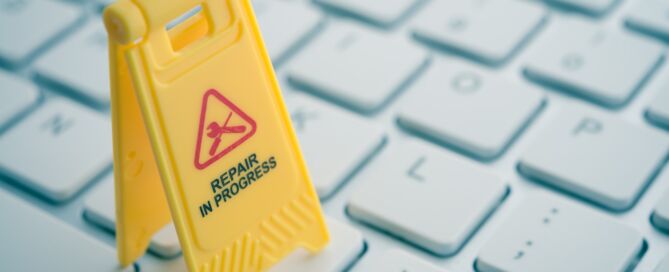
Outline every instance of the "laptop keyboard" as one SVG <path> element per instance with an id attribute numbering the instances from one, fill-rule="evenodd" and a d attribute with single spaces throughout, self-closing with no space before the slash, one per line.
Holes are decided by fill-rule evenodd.
<path id="1" fill-rule="evenodd" d="M 277 271 L 662 271 L 669 266 L 669 112 L 669 70 L 664 62 L 669 34 L 669 2 L 662 0 L 367 0 L 253 0 L 256 13 L 317 192 L 322 200 L 333 242 L 315 257 L 300 249 L 272 270 Z M 0 271 L 118 271 L 114 247 L 114 209 L 107 43 L 100 16 L 108 0 L 0 0 L 0 131 L 0 223 Z M 148 254 L 124 271 L 182 271 L 186 269 L 173 225 L 168 225 L 153 237 Z"/>

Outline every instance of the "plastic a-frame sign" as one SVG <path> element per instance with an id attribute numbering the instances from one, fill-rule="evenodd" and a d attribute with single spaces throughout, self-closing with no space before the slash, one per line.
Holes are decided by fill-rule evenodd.
<path id="1" fill-rule="evenodd" d="M 186 263 L 190 271 L 264 271 L 300 246 L 314 252 L 323 248 L 330 239 L 317 195 L 312 185 L 283 101 L 271 63 L 263 44 L 250 2 L 246 0 L 120 0 L 107 7 L 104 13 L 105 24 L 110 37 L 110 54 L 117 224 L 117 246 L 120 263 L 124 266 L 132 263 L 144 254 L 153 235 L 168 223 L 174 222 Z M 198 11 L 174 27 L 167 27 L 168 23 L 192 10 Z"/>

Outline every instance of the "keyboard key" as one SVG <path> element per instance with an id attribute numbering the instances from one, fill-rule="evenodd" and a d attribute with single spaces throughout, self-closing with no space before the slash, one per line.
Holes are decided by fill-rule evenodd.
<path id="1" fill-rule="evenodd" d="M 10 74 L 0 71 L 0 128 L 5 126 L 18 115 L 26 111 L 30 106 L 35 104 L 39 97 L 39 93 L 37 87 L 31 83 L 20 79 Z"/>
<path id="2" fill-rule="evenodd" d="M 254 9 L 269 53 L 275 66 L 281 64 L 295 48 L 300 46 L 315 30 L 319 29 L 323 21 L 319 12 L 300 1 L 282 0 L 255 0 L 253 3 Z"/>
<path id="3" fill-rule="evenodd" d="M 289 100 L 288 105 L 291 110 L 293 123 L 298 136 L 303 153 L 308 164 L 311 177 L 319 196 L 323 199 L 330 197 L 338 187 L 377 153 L 385 142 L 385 133 L 378 127 L 346 111 L 303 96 L 296 96 L 294 100 Z"/>
<path id="4" fill-rule="evenodd" d="M 112 158 L 111 126 L 106 117 L 63 99 L 54 99 L 38 109 L 0 137 L 0 169 L 20 184 L 55 202 L 62 202 L 69 199 L 111 166 Z"/>
<path id="5" fill-rule="evenodd" d="M 654 209 L 651 217 L 651 221 L 655 227 L 666 232 L 669 232 L 669 189 L 664 194 L 662 198 L 659 200 Z"/>
<path id="6" fill-rule="evenodd" d="M 655 96 L 647 111 L 647 116 L 650 121 L 660 126 L 667 128 L 669 128 L 669 80 L 664 88 L 659 91 Z"/>
<path id="7" fill-rule="evenodd" d="M 503 200 L 507 192 L 507 186 L 496 176 L 456 155 L 444 152 L 432 146 L 416 141 L 408 141 L 391 147 L 365 174 L 358 177 L 368 182 L 354 192 L 346 207 L 353 218 L 388 232 L 402 239 L 441 256 L 451 255 L 457 252 L 477 229 Z"/>
<path id="8" fill-rule="evenodd" d="M 485 272 L 492 271 L 535 271 L 552 272 L 571 271 L 575 272 L 606 271 L 633 271 L 632 267 L 645 249 L 643 238 L 635 229 L 621 224 L 607 216 L 589 208 L 569 202 L 547 193 L 536 193 L 529 196 L 514 212 L 497 231 L 482 249 L 475 264 L 477 271 Z"/>
<path id="9" fill-rule="evenodd" d="M 329 271 L 333 272 L 344 271 L 348 267 L 363 253 L 365 246 L 362 234 L 357 230 L 341 222 L 335 220 L 331 218 L 327 218 L 331 241 L 329 245 L 316 255 L 310 253 L 302 248 L 298 249 L 279 263 L 269 271 L 278 272 L 282 271 L 291 272 Z"/>
<path id="10" fill-rule="evenodd" d="M 75 23 L 81 14 L 78 9 L 71 5 L 61 1 L 43 0 L 0 0 L 0 25 L 4 26 L 0 28 L 0 58 L 12 66 L 18 66 L 23 64 L 39 49 Z"/>
<path id="11" fill-rule="evenodd" d="M 115 209 L 115 195 L 113 175 L 109 175 L 85 200 L 84 209 L 85 218 L 95 224 L 109 231 L 115 231 L 115 220 L 116 216 Z M 177 234 L 173 224 L 169 224 L 154 235 L 150 245 L 151 251 L 162 257 L 169 258 L 178 256 L 181 252 Z"/>
<path id="12" fill-rule="evenodd" d="M 331 99 L 359 112 L 370 113 L 378 110 L 411 78 L 426 64 L 427 53 L 417 47 L 401 36 L 394 36 L 347 23 L 329 24 L 326 30 L 292 61 L 289 70 L 289 78 L 292 83 L 303 89 Z"/>
<path id="13" fill-rule="evenodd" d="M 331 9 L 342 12 L 347 13 L 379 26 L 385 27 L 389 27 L 397 22 L 414 7 L 422 1 L 418 0 L 371 0 L 366 1 L 352 0 L 317 0 L 317 2 Z"/>
<path id="14" fill-rule="evenodd" d="M 645 127 L 638 127 L 599 112 L 587 109 L 579 105 L 575 105 L 570 109 L 560 113 L 522 156 L 519 167 L 521 172 L 529 177 L 582 197 L 611 210 L 621 211 L 631 208 L 644 189 L 664 162 L 669 152 L 669 137 L 661 132 Z"/>
<path id="15" fill-rule="evenodd" d="M 542 108 L 544 97 L 540 92 L 523 85 L 511 83 L 489 71 L 452 59 L 442 59 L 434 62 L 426 73 L 408 92 L 398 116 L 398 122 L 402 127 L 442 144 L 449 145 L 481 159 L 492 159 L 500 155 L 538 112 Z"/>
<path id="16" fill-rule="evenodd" d="M 554 23 L 547 31 L 544 37 L 529 55 L 525 70 L 526 75 L 531 79 L 549 86 L 586 98 L 603 105 L 611 107 L 620 107 L 630 100 L 633 95 L 653 73 L 663 58 L 663 49 L 660 45 L 633 35 L 619 32 L 600 29 L 598 25 L 574 18 L 570 18 Z"/>
<path id="17" fill-rule="evenodd" d="M 636 2 L 634 7 L 630 11 L 625 21 L 626 25 L 632 29 L 648 35 L 651 35 L 665 41 L 669 41 L 669 18 L 667 14 L 669 11 L 669 2 L 662 0 L 645 0 Z"/>
<path id="18" fill-rule="evenodd" d="M 439 48 L 457 51 L 482 62 L 495 65 L 508 60 L 515 51 L 530 38 L 542 24 L 546 16 L 546 11 L 539 6 L 528 1 L 504 0 L 496 1 L 433 1 L 418 14 L 413 26 L 414 36 L 419 40 Z"/>
<path id="19" fill-rule="evenodd" d="M 373 258 L 368 257 L 365 259 L 365 263 L 355 267 L 354 271 L 374 271 L 397 272 L 446 272 L 446 271 L 414 256 L 411 254 L 398 249 L 391 249 L 382 254 L 375 255 Z"/>
<path id="20" fill-rule="evenodd" d="M 654 272 L 664 272 L 669 271 L 669 254 L 666 256 L 665 256 L 655 269 Z"/>
<path id="21" fill-rule="evenodd" d="M 598 16 L 603 14 L 611 9 L 619 0 L 548 0 L 548 2 L 574 9 L 581 11 L 587 14 Z"/>
<path id="22" fill-rule="evenodd" d="M 114 249 L 59 221 L 6 192 L 0 190 L 0 222 L 3 222 L 0 237 L 3 247 L 0 265 L 0 271 L 103 271 L 107 272 L 118 271 L 135 271 L 131 265 L 125 270 L 119 267 Z"/>
<path id="23" fill-rule="evenodd" d="M 101 18 L 93 18 L 88 24 L 42 57 L 36 61 L 36 69 L 40 78 L 48 82 L 53 83 L 74 92 L 78 95 L 92 101 L 97 105 L 103 106 L 109 104 L 109 81 L 107 43 L 107 37 Z"/>

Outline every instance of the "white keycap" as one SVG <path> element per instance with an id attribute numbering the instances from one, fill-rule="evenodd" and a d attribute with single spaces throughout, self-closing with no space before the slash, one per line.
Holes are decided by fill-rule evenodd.
<path id="1" fill-rule="evenodd" d="M 569 110 L 564 110 L 558 114 L 521 157 L 520 168 L 521 172 L 530 177 L 579 196 L 610 209 L 621 211 L 632 207 L 643 190 L 663 163 L 669 152 L 669 137 L 659 131 L 645 127 L 632 125 L 601 112 L 588 109 L 581 105 L 573 104 Z"/>
<path id="2" fill-rule="evenodd" d="M 587 14 L 598 16 L 603 14 L 611 9 L 619 0 L 548 0 L 549 3 L 554 3 L 562 6 L 579 10 Z"/>
<path id="3" fill-rule="evenodd" d="M 0 169 L 19 183 L 55 202 L 61 202 L 69 199 L 100 174 L 111 166 L 112 156 L 111 126 L 106 117 L 63 99 L 54 99 L 38 109 L 0 137 Z"/>
<path id="4" fill-rule="evenodd" d="M 427 53 L 409 42 L 405 37 L 382 33 L 374 30 L 342 22 L 338 23 L 333 22 L 313 42 L 292 61 L 289 70 L 289 77 L 292 83 L 303 89 L 324 96 L 360 112 L 369 113 L 379 109 L 411 78 L 425 65 L 427 58 Z"/>
<path id="5" fill-rule="evenodd" d="M 665 256 L 655 269 L 654 272 L 665 272 L 669 271 L 669 254 L 666 256 Z"/>
<path id="6" fill-rule="evenodd" d="M 643 1 L 637 1 L 635 5 L 628 14 L 625 22 L 627 26 L 642 33 L 654 36 L 666 41 L 669 41 L 669 19 L 667 15 L 669 11 L 669 2 L 662 0 L 645 0 Z"/>
<path id="7" fill-rule="evenodd" d="M 93 223 L 98 225 L 107 230 L 111 231 L 115 231 L 115 206 L 114 183 L 113 176 L 109 175 L 85 200 L 84 209 L 85 218 Z M 169 224 L 154 235 L 149 248 L 155 253 L 163 257 L 174 257 L 180 254 L 181 252 L 177 234 L 173 224 Z"/>
<path id="8" fill-rule="evenodd" d="M 348 203 L 348 212 L 354 218 L 388 232 L 441 256 L 455 254 L 467 240 L 501 202 L 506 195 L 507 187 L 498 177 L 456 155 L 444 152 L 433 146 L 416 141 L 409 141 L 400 143 L 393 143 L 387 152 L 358 178 L 367 182 L 363 186 L 356 189 Z"/>
<path id="9" fill-rule="evenodd" d="M 363 261 L 365 262 L 358 265 L 357 264 L 353 271 L 372 271 L 395 272 L 446 272 L 446 270 L 440 268 L 404 251 L 397 249 L 391 249 L 381 254 L 370 257 L 366 257 Z"/>
<path id="10" fill-rule="evenodd" d="M 655 206 L 651 218 L 653 225 L 657 228 L 664 231 L 669 231 L 669 190 L 667 190 L 662 197 Z"/>
<path id="11" fill-rule="evenodd" d="M 332 272 L 343 271 L 364 252 L 365 245 L 362 234 L 357 230 L 346 224 L 331 218 L 327 218 L 328 227 L 330 234 L 330 243 L 321 251 L 315 255 L 310 253 L 304 249 L 300 248 L 295 251 L 269 270 L 275 272 L 309 272 L 313 271 Z"/>
<path id="12" fill-rule="evenodd" d="M 353 0 L 317 0 L 318 3 L 337 11 L 342 11 L 364 20 L 383 27 L 388 27 L 398 22 L 408 12 L 420 2 L 420 0 L 369 0 L 365 1 Z"/>
<path id="13" fill-rule="evenodd" d="M 398 116 L 398 123 L 405 128 L 429 139 L 451 146 L 482 159 L 491 159 L 500 155 L 537 113 L 542 107 L 544 98 L 541 93 L 527 86 L 512 83 L 486 70 L 452 59 L 441 59 L 434 62 L 424 76 L 409 89 Z"/>
<path id="14" fill-rule="evenodd" d="M 75 23 L 80 15 L 80 11 L 76 8 L 62 1 L 44 0 L 0 0 L 0 35 L 0 59 L 3 59 L 11 65 L 16 66 L 22 65 L 34 52 L 61 33 L 67 28 Z"/>
<path id="15" fill-rule="evenodd" d="M 39 97 L 39 93 L 36 86 L 29 82 L 21 79 L 13 75 L 0 71 L 0 128 L 4 127 L 8 122 L 12 120 L 21 113 L 25 112 L 27 109 L 37 101 Z"/>
<path id="16" fill-rule="evenodd" d="M 649 120 L 657 124 L 666 128 L 669 128 L 669 80 L 664 88 L 659 91 L 655 96 L 650 105 L 647 111 L 647 116 Z"/>
<path id="17" fill-rule="evenodd" d="M 568 18 L 552 24 L 539 42 L 528 55 L 528 59 L 525 68 L 526 75 L 531 79 L 555 88 L 587 98 L 595 102 L 611 107 L 620 107 L 630 100 L 632 96 L 652 74 L 662 59 L 663 49 L 660 45 L 653 42 L 634 35 L 613 30 L 605 30 L 594 24 L 575 18 Z"/>
<path id="18" fill-rule="evenodd" d="M 0 191 L 0 222 L 3 222 L 0 234 L 0 251 L 2 255 L 0 263 L 0 271 L 98 271 L 102 272 L 123 271 L 134 271 L 132 265 L 125 270 L 119 267 L 115 249 L 53 218 L 49 215 L 35 208 L 4 191 Z"/>
<path id="19" fill-rule="evenodd" d="M 300 141 L 300 145 L 308 165 L 311 178 L 321 199 L 325 199 L 331 196 L 338 187 L 375 155 L 385 142 L 385 133 L 377 126 L 351 113 L 304 96 L 296 96 L 288 102 L 294 127 Z"/>
<path id="20" fill-rule="evenodd" d="M 113 231 L 115 228 L 115 199 L 114 190 L 115 192 L 113 175 L 109 175 L 102 180 L 93 192 L 92 192 L 86 197 L 84 207 L 84 214 L 85 218 L 107 230 Z"/>
<path id="21" fill-rule="evenodd" d="M 59 45 L 37 60 L 36 69 L 39 77 L 47 81 L 61 86 L 99 105 L 105 105 L 109 103 L 109 81 L 107 43 L 107 35 L 100 18 L 93 18 L 85 26 Z"/>
<path id="22" fill-rule="evenodd" d="M 437 47 L 456 51 L 488 64 L 499 64 L 507 60 L 541 26 L 546 16 L 545 10 L 539 6 L 529 1 L 504 0 L 490 1 L 461 1 L 449 0 L 447 1 L 432 1 L 417 15 L 413 27 L 414 36 L 421 41 Z"/>
<path id="23" fill-rule="evenodd" d="M 257 19 L 262 31 L 263 38 L 270 56 L 275 66 L 281 64 L 295 48 L 300 46 L 313 32 L 321 26 L 323 21 L 319 12 L 315 9 L 309 7 L 305 2 L 294 0 L 254 0 L 253 4 Z"/>
<path id="24" fill-rule="evenodd" d="M 536 193 L 529 196 L 514 212 L 497 231 L 481 250 L 475 265 L 478 271 L 484 272 L 495 271 L 531 271 L 554 272 L 570 271 L 575 272 L 610 271 L 628 271 L 629 266 L 635 262 L 644 247 L 643 237 L 634 229 L 620 223 L 603 214 L 584 206 L 578 205 L 547 193 Z"/>

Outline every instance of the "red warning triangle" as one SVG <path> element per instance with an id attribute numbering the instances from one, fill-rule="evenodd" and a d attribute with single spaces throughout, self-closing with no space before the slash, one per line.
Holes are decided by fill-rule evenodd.
<path id="1" fill-rule="evenodd" d="M 200 170 L 204 169 L 224 156 L 253 136 L 256 130 L 256 125 L 255 121 L 215 89 L 210 89 L 204 94 L 201 109 L 195 155 L 195 167 Z"/>

